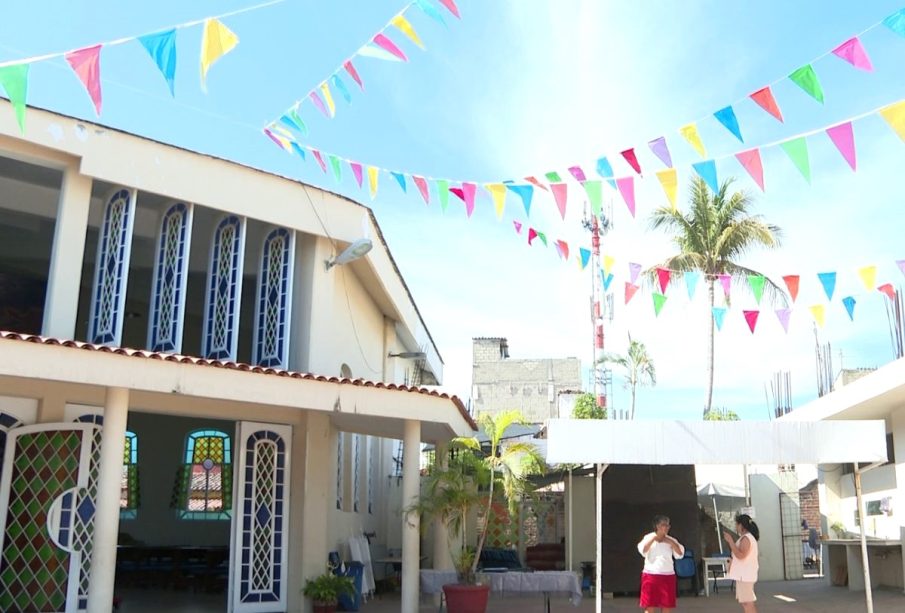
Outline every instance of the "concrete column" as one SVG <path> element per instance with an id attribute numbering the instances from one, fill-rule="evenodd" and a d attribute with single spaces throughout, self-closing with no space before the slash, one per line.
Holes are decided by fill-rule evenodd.
<path id="1" fill-rule="evenodd" d="M 433 568 L 439 570 L 448 570 L 453 568 L 452 559 L 450 549 L 450 535 L 448 526 L 438 520 L 434 520 L 433 525 Z M 448 445 L 446 441 L 435 443 L 435 448 L 436 468 L 441 471 L 448 469 Z M 434 594 L 434 605 L 440 606 L 441 594 Z"/>
<path id="2" fill-rule="evenodd" d="M 303 551 L 301 565 L 301 574 L 298 578 L 302 586 L 306 578 L 312 578 L 325 573 L 329 549 L 328 540 L 328 513 L 333 504 L 332 491 L 332 481 L 336 474 L 324 467 L 332 464 L 328 459 L 336 455 L 335 448 L 331 448 L 331 428 L 328 414 L 317 412 L 308 412 L 305 457 L 305 476 L 302 500 L 302 529 L 301 540 Z M 311 602 L 305 598 L 301 611 L 311 611 Z"/>
<path id="3" fill-rule="evenodd" d="M 419 588 L 420 547 L 419 536 L 420 518 L 415 514 L 406 514 L 402 512 L 402 566 L 401 613 L 418 613 Z M 415 420 L 405 420 L 403 441 L 404 456 L 402 490 L 402 509 L 406 508 L 416 501 L 419 495 L 420 483 L 419 477 L 421 426 L 420 422 Z"/>
<path id="4" fill-rule="evenodd" d="M 106 394 L 95 509 L 93 547 L 87 609 L 88 613 L 105 613 L 112 610 L 120 507 L 121 481 L 124 451 L 124 442 L 128 413 L 129 390 L 125 388 L 108 388 Z"/>
<path id="5" fill-rule="evenodd" d="M 92 185 L 92 178 L 79 174 L 77 166 L 71 166 L 64 171 L 58 206 L 43 316 L 42 335 L 67 339 L 75 339 L 79 294 Z"/>

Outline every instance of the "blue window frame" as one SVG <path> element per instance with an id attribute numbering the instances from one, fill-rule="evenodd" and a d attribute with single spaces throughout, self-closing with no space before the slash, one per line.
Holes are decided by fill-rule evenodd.
<path id="1" fill-rule="evenodd" d="M 278 228 L 271 231 L 263 242 L 258 280 L 258 293 L 255 322 L 253 362 L 258 365 L 277 368 L 288 368 L 289 311 L 292 282 L 294 235 L 284 228 Z"/>
<path id="2" fill-rule="evenodd" d="M 212 430 L 198 430 L 187 435 L 184 462 L 178 484 L 177 506 L 181 519 L 229 519 L 231 515 L 232 473 L 231 437 L 222 431 Z"/>
<path id="3" fill-rule="evenodd" d="M 192 208 L 189 204 L 178 202 L 171 205 L 162 217 L 159 233 L 152 285 L 151 313 L 149 323 L 147 347 L 153 351 L 180 353 L 182 348 L 182 337 L 192 217 Z"/>
<path id="4" fill-rule="evenodd" d="M 205 308 L 202 356 L 211 359 L 236 360 L 240 301 L 241 293 L 245 224 L 244 217 L 226 216 L 218 224 L 214 233 L 210 255 L 207 294 Z"/>
<path id="5" fill-rule="evenodd" d="M 136 195 L 135 190 L 123 189 L 116 189 L 108 199 L 103 214 L 103 221 L 100 231 L 89 319 L 88 342 L 100 344 L 120 345 L 123 323 Z"/>

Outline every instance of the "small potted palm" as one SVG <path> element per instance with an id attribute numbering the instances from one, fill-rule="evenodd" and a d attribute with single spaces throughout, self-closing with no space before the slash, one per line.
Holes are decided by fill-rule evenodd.
<path id="1" fill-rule="evenodd" d="M 476 585 L 476 573 L 489 523 L 485 522 L 484 529 L 477 536 L 476 547 L 470 544 L 467 532 L 467 521 L 473 510 L 482 509 L 488 515 L 496 492 L 503 494 L 511 511 L 528 491 L 528 475 L 543 471 L 543 462 L 534 446 L 529 443 L 513 443 L 502 449 L 500 444 L 504 431 L 511 425 L 524 422 L 519 411 L 507 411 L 496 416 L 482 415 L 477 418 L 489 440 L 491 450 L 483 449 L 477 438 L 461 438 L 453 440 L 451 447 L 455 452 L 444 469 L 434 466 L 423 483 L 420 498 L 405 511 L 424 516 L 423 527 L 432 521 L 441 521 L 449 529 L 449 544 L 459 583 L 444 585 L 443 589 L 449 613 L 486 611 L 490 585 Z"/>
<path id="2" fill-rule="evenodd" d="M 306 580 L 302 593 L 312 601 L 314 613 L 334 613 L 340 596 L 345 595 L 353 596 L 356 591 L 351 577 L 336 575 L 329 571 L 315 578 Z"/>

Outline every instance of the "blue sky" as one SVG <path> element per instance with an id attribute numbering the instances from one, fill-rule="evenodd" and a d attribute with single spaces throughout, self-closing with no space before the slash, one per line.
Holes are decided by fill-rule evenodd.
<path id="1" fill-rule="evenodd" d="M 591 176 L 596 158 L 606 153 L 621 176 L 632 173 L 618 158 L 622 149 L 635 146 L 646 178 L 636 182 L 638 217 L 632 221 L 620 197 L 610 192 L 616 227 L 604 240 L 604 252 L 614 256 L 615 321 L 607 324 L 607 348 L 623 351 L 629 334 L 647 344 L 658 368 L 659 386 L 640 391 L 637 418 L 697 418 L 704 401 L 706 308 L 701 290 L 691 302 L 682 287 L 671 288 L 663 312 L 655 319 L 648 289 L 623 306 L 622 287 L 630 260 L 650 266 L 672 252 L 666 237 L 647 230 L 646 217 L 666 200 L 652 172 L 662 167 L 645 147 L 648 140 L 665 135 L 679 172 L 681 200 L 697 156 L 676 132 L 681 125 L 696 119 L 709 155 L 730 157 L 717 163 L 720 177 L 739 176 L 738 186 L 756 196 L 758 211 L 785 230 L 781 250 L 751 253 L 742 262 L 771 276 L 800 273 L 803 286 L 786 336 L 766 303 L 755 335 L 749 333 L 739 309 L 756 307 L 751 296 L 739 290 L 718 341 L 715 403 L 754 420 L 768 417 L 764 386 L 775 370 L 791 370 L 794 399 L 799 405 L 816 395 L 813 324 L 807 306 L 826 302 L 815 274 L 838 270 L 840 280 L 819 340 L 833 344 L 834 368 L 849 367 L 881 365 L 893 358 L 881 294 L 864 290 L 855 272 L 859 266 L 878 264 L 878 282 L 902 282 L 894 261 L 905 258 L 900 170 L 905 160 L 905 145 L 877 116 L 855 123 L 858 171 L 853 174 L 823 133 L 809 138 L 813 184 L 808 186 L 779 148 L 763 150 L 767 189 L 763 195 L 730 155 L 740 150 L 827 126 L 905 97 L 905 39 L 879 27 L 861 38 L 875 66 L 874 73 L 859 72 L 832 55 L 814 63 L 827 98 L 821 106 L 786 79 L 773 88 L 786 119 L 782 125 L 744 98 L 901 8 L 902 0 L 847 3 L 765 1 L 756 3 L 458 0 L 463 20 L 448 19 L 448 30 L 414 9 L 407 14 L 428 49 L 424 53 L 399 36 L 394 37 L 412 60 L 404 64 L 363 58 L 356 62 L 367 91 L 352 90 L 351 106 L 336 96 L 337 116 L 327 120 L 309 106 L 301 112 L 310 129 L 308 144 L 362 162 L 418 174 L 488 182 L 580 166 Z M 387 174 L 373 203 L 347 172 L 339 185 L 315 165 L 284 154 L 259 133 L 262 126 L 310 90 L 404 6 L 403 1 L 289 1 L 223 20 L 240 38 L 239 46 L 210 69 L 207 95 L 200 91 L 198 72 L 199 27 L 179 31 L 175 100 L 137 42 L 103 51 L 103 124 L 298 178 L 370 204 L 446 362 L 446 385 L 453 393 L 469 396 L 472 336 L 508 336 L 513 357 L 578 356 L 586 366 L 591 359 L 590 272 L 559 261 L 553 248 L 528 247 L 511 225 L 514 218 L 576 246 L 589 243 L 579 225 L 583 198 L 571 197 L 565 221 L 551 201 L 537 198 L 529 221 L 517 200 L 509 198 L 504 221 L 497 221 L 488 194 L 481 194 L 471 220 L 454 196 L 445 215 L 435 202 L 426 207 L 412 188 L 404 195 Z M 0 27 L 0 61 L 71 49 L 153 30 L 255 4 L 252 0 L 134 3 L 101 0 L 89 3 L 35 1 L 6 8 Z M 95 121 L 91 102 L 63 59 L 32 66 L 29 103 Z M 746 141 L 741 145 L 709 115 L 732 102 Z M 612 402 L 624 408 L 628 399 L 617 372 Z M 849 294 L 859 300 L 850 323 L 840 299 Z"/>

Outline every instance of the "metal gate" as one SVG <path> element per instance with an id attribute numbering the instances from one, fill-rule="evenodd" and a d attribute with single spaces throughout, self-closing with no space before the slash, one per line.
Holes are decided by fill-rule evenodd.
<path id="1" fill-rule="evenodd" d="M 787 580 L 803 578 L 804 564 L 803 547 L 801 527 L 801 517 L 799 493 L 780 492 L 779 496 L 784 570 L 784 578 Z"/>

